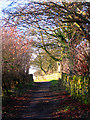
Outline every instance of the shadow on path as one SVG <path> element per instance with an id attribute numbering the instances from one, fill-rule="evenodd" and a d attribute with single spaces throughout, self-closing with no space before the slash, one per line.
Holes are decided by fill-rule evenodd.
<path id="1" fill-rule="evenodd" d="M 64 120 L 65 118 L 66 117 L 57 113 L 56 115 L 57 110 L 59 106 L 63 107 L 64 103 L 66 102 L 65 100 L 67 97 L 68 99 L 71 103 L 71 99 L 69 99 L 70 96 L 67 94 L 63 92 L 63 96 L 61 95 L 60 97 L 60 93 L 55 91 L 54 92 L 50 90 L 50 84 L 52 83 L 48 82 L 44 82 L 40 83 L 35 83 L 36 87 L 35 86 L 33 90 L 28 90 L 27 93 L 20 97 L 18 97 L 13 101 L 13 105 L 12 106 L 14 107 L 9 108 L 7 108 L 11 110 L 9 111 L 7 116 L 5 118 L 5 113 L 2 120 L 54 120 L 52 119 L 59 120 Z M 9 106 L 8 106 L 6 107 L 11 107 Z M 77 120 L 76 117 L 75 120 Z M 66 120 L 68 120 L 67 118 Z M 69 120 L 71 120 L 70 118 Z"/>

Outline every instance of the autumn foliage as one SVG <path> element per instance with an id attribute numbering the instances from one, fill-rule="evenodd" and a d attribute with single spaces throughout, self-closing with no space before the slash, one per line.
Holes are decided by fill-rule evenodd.
<path id="1" fill-rule="evenodd" d="M 28 73 L 30 65 L 30 61 L 32 53 L 31 45 L 31 41 L 27 39 L 24 37 L 23 36 L 22 32 L 17 31 L 17 28 L 15 27 L 10 27 L 8 28 L 3 28 L 2 39 L 2 61 L 3 59 L 2 68 L 3 79 L 2 81 L 3 85 L 3 89 L 7 91 L 8 93 L 8 89 L 12 89 L 10 88 L 15 86 L 16 85 L 20 85 L 18 84 L 23 83 L 27 82 L 27 79 L 25 79 L 26 74 L 28 77 Z"/>

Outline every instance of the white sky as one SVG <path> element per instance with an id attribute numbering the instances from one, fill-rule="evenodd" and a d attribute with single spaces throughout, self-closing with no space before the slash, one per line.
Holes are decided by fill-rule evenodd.
<path id="1" fill-rule="evenodd" d="M 29 74 L 34 74 L 36 71 L 36 69 L 30 68 L 29 70 Z"/>

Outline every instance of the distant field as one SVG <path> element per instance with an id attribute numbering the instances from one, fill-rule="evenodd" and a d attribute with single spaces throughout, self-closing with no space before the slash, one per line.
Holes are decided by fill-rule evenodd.
<path id="1" fill-rule="evenodd" d="M 50 74 L 43 76 L 39 76 L 34 79 L 34 82 L 48 82 L 54 80 L 58 80 L 60 77 L 60 73 L 52 73 L 54 74 Z"/>

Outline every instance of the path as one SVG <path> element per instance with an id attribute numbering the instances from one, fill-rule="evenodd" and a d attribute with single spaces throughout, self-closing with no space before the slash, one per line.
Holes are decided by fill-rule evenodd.
<path id="1" fill-rule="evenodd" d="M 41 83 L 38 83 L 38 87 L 37 91 L 35 91 L 32 97 L 32 99 L 30 103 L 28 104 L 29 108 L 28 110 L 26 108 L 26 111 L 25 109 L 26 113 L 25 112 L 22 114 L 22 118 L 23 118 L 27 119 L 25 118 L 31 119 L 29 118 L 37 119 L 35 118 L 39 119 L 43 119 L 41 120 L 46 119 L 50 119 L 50 118 L 54 119 L 52 116 L 52 112 L 55 111 L 56 107 L 57 105 L 58 107 L 58 104 L 55 98 L 56 94 L 55 96 L 50 90 L 50 82 L 45 82 Z M 28 111 L 28 113 L 26 112 Z"/>
<path id="2" fill-rule="evenodd" d="M 59 120 L 72 120 L 70 119 L 72 116 L 72 118 L 76 117 L 75 120 L 76 120 L 77 117 L 84 117 L 85 119 L 83 120 L 88 120 L 86 117 L 88 113 L 86 112 L 87 108 L 88 107 L 79 103 L 75 100 L 72 99 L 66 92 L 61 89 L 61 93 L 59 90 L 59 92 L 55 91 L 51 91 L 50 86 L 50 82 L 44 82 L 42 83 L 37 83 L 35 88 L 33 89 L 35 90 L 28 90 L 26 94 L 22 95 L 22 97 L 17 97 L 13 103 L 13 107 L 11 107 L 12 105 L 9 101 L 8 104 L 10 103 L 11 104 L 6 107 L 10 109 L 10 110 L 5 118 L 4 116 L 2 120 L 54 120 L 52 119 Z M 69 118 L 69 119 L 65 119 L 65 118 Z M 84 108 L 84 112 L 83 110 Z M 12 108 L 9 108 L 10 107 Z"/>
<path id="3" fill-rule="evenodd" d="M 41 119 L 39 120 L 49 119 L 53 119 L 55 118 L 51 116 L 53 116 L 52 113 L 54 111 L 55 111 L 57 105 L 58 107 L 58 103 L 55 96 L 57 95 L 55 94 L 53 94 L 50 90 L 50 82 L 44 82 L 40 83 L 37 83 L 36 87 L 36 91 L 35 89 L 34 92 L 32 90 L 32 95 L 31 97 L 30 95 L 31 93 L 28 89 L 28 94 L 22 96 L 25 98 L 20 97 L 22 98 L 20 99 L 19 97 L 19 101 L 21 101 L 16 105 L 14 105 L 14 109 L 18 111 L 16 112 L 15 110 L 14 114 L 10 115 L 12 116 L 12 119 L 15 119 L 13 118 L 20 120 L 22 119 L 23 120 L 34 120 Z M 29 97 L 30 96 L 30 99 Z M 13 117 L 14 115 L 14 118 Z"/>
<path id="4" fill-rule="evenodd" d="M 50 83 L 42 83 L 40 84 L 39 82 L 39 88 L 35 93 L 34 91 L 34 96 L 33 94 L 32 99 L 29 106 L 30 108 L 30 109 L 29 113 L 24 113 L 22 116 L 25 118 L 29 117 L 40 118 L 46 118 L 51 117 L 49 111 L 50 113 L 49 109 L 51 109 L 47 107 L 50 106 L 52 106 L 52 102 L 50 102 L 50 98 L 51 100 L 50 95 L 49 89 Z"/>

